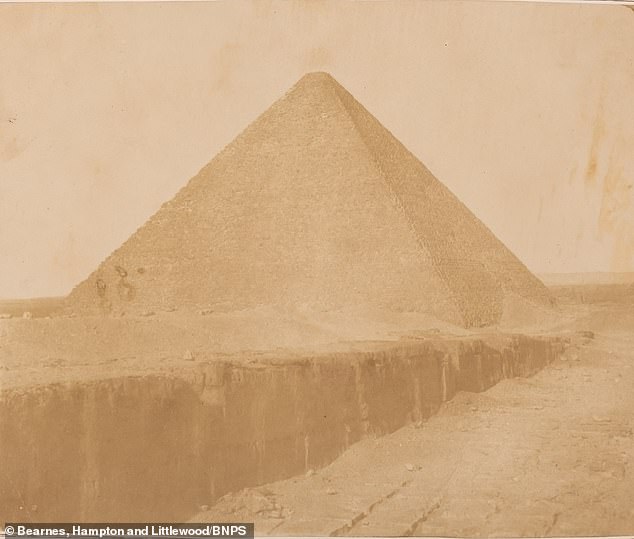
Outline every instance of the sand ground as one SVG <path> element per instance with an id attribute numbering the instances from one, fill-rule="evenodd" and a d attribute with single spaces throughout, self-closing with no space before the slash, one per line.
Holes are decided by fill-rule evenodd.
<path id="1" fill-rule="evenodd" d="M 257 535 L 470 536 L 529 536 L 628 535 L 634 532 L 634 311 L 631 303 L 580 304 L 573 301 L 563 307 L 559 322 L 541 333 L 573 336 L 565 356 L 531 378 L 506 379 L 484 393 L 459 393 L 426 422 L 405 427 L 385 437 L 361 440 L 330 465 L 302 476 L 227 495 L 210 507 L 204 507 L 191 521 L 255 521 Z M 219 351 L 229 357 L 248 342 L 252 350 L 272 349 L 273 344 L 282 345 L 286 352 L 309 342 L 319 350 L 338 340 L 344 349 L 354 349 L 348 340 L 360 342 L 369 335 L 399 340 L 426 322 L 410 316 L 386 321 L 370 315 L 352 317 L 357 323 L 343 331 L 339 319 L 333 315 L 277 318 L 263 331 L 255 331 L 271 313 L 245 312 L 234 315 L 216 314 L 189 319 L 172 314 L 136 319 L 115 319 L 105 322 L 90 318 L 3 320 L 0 326 L 0 389 L 73 379 L 99 378 L 128 371 L 157 372 L 193 362 L 184 360 L 183 349 L 192 350 L 195 360 L 204 360 L 211 343 L 226 343 Z M 442 326 L 433 332 L 451 330 Z"/>
<path id="2" fill-rule="evenodd" d="M 536 536 L 617 535 L 634 534 L 634 332 L 604 332 L 591 339 L 579 337 L 563 359 L 528 379 L 506 380 L 482 394 L 460 393 L 425 424 L 408 426 L 386 437 L 361 441 L 327 467 L 304 476 L 229 495 L 191 520 L 196 521 L 256 520 L 256 534 L 301 535 Z"/>

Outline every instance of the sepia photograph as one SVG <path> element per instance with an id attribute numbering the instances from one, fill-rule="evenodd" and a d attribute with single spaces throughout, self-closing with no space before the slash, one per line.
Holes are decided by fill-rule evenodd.
<path id="1" fill-rule="evenodd" d="M 0 525 L 3 537 L 401 537 L 634 537 L 634 3 L 446 0 L 221 0 L 213 1 L 0 2 Z"/>

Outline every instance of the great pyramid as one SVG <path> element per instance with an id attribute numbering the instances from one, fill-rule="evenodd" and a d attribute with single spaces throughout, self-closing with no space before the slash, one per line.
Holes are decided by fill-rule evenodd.
<path id="1" fill-rule="evenodd" d="M 197 311 L 204 309 L 236 310 L 262 305 L 299 306 L 325 310 L 364 305 L 392 311 L 425 312 L 437 318 L 467 327 L 499 323 L 510 297 L 535 306 L 549 306 L 553 300 L 548 290 L 444 185 L 330 75 L 323 73 L 308 73 L 222 151 L 67 297 L 67 306 L 75 312 L 113 314 L 166 310 Z"/>

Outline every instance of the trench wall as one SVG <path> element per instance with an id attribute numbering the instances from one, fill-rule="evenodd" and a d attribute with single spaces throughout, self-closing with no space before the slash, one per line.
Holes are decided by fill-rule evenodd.
<path id="1" fill-rule="evenodd" d="M 0 521 L 67 521 L 102 522 L 183 521 L 227 492 L 290 477 L 330 463 L 352 444 L 367 436 L 387 434 L 410 422 L 428 418 L 458 391 L 483 391 L 503 378 L 531 375 L 560 355 L 566 344 L 560 339 L 513 337 L 492 345 L 480 340 L 433 343 L 421 340 L 373 352 L 333 354 L 321 357 L 250 364 L 230 362 L 201 363 L 178 375 L 132 376 L 4 391 L 0 395 Z"/>

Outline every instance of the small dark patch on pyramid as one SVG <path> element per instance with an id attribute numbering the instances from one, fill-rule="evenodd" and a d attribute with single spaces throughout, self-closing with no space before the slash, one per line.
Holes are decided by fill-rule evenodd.
<path id="1" fill-rule="evenodd" d="M 445 186 L 338 83 L 328 73 L 308 73 L 219 154 L 70 294 L 66 304 L 78 313 L 136 313 L 161 310 L 240 309 L 263 305 L 284 305 L 325 310 L 364 305 L 395 311 L 420 311 L 463 326 L 481 326 L 499 323 L 509 296 L 547 307 L 553 300 L 548 290 Z"/>

